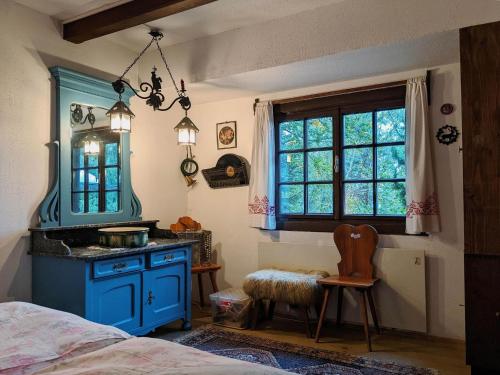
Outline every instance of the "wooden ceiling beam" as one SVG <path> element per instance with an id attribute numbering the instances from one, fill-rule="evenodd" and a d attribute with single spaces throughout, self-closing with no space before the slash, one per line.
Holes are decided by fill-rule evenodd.
<path id="1" fill-rule="evenodd" d="M 74 43 L 79 43 L 106 35 L 175 14 L 183 12 L 212 2 L 217 0 L 134 0 L 123 4 L 77 20 L 67 23 L 63 25 L 63 38 Z"/>

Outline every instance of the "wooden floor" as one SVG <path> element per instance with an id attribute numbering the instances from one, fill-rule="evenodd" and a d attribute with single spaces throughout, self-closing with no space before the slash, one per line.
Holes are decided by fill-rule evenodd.
<path id="1" fill-rule="evenodd" d="M 265 338 L 332 351 L 345 352 L 355 355 L 423 367 L 429 367 L 439 370 L 439 374 L 446 375 L 470 375 L 470 370 L 465 364 L 465 347 L 463 343 L 420 336 L 385 331 L 379 336 L 373 333 L 372 340 L 373 352 L 368 353 L 362 328 L 349 326 L 343 327 L 339 330 L 331 324 L 324 327 L 320 343 L 315 343 L 313 339 L 306 338 L 304 326 L 299 322 L 280 318 L 276 318 L 271 322 L 262 322 L 256 330 L 237 331 L 248 335 Z M 202 310 L 194 305 L 193 310 L 193 328 L 212 323 L 208 309 Z M 169 329 L 161 330 L 152 336 L 163 336 L 168 333 Z M 176 335 L 172 330 L 170 335 Z"/>

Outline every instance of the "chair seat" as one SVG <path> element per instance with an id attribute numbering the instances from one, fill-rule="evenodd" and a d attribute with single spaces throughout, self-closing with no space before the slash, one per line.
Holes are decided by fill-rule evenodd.
<path id="1" fill-rule="evenodd" d="M 344 276 L 334 275 L 336 276 L 331 276 L 317 280 L 317 283 L 324 286 L 339 286 L 359 288 L 369 288 L 371 287 L 380 280 L 376 278 L 362 278 L 350 276 Z"/>

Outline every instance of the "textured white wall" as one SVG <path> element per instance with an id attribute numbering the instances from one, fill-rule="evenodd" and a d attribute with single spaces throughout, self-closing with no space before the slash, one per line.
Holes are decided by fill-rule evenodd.
<path id="1" fill-rule="evenodd" d="M 463 223 L 462 164 L 458 143 L 448 146 L 441 145 L 433 141 L 433 149 L 436 162 L 438 191 L 442 210 L 443 232 L 429 237 L 399 236 L 381 236 L 381 247 L 425 249 L 427 258 L 427 284 L 428 330 L 431 335 L 464 339 L 463 252 Z M 249 228 L 247 217 L 247 187 L 211 190 L 199 174 L 200 182 L 188 192 L 188 213 L 214 233 L 214 240 L 223 269 L 219 274 L 221 287 L 241 285 L 243 276 L 257 269 L 258 261 L 257 242 L 278 241 L 297 244 L 332 245 L 331 233 L 282 232 L 267 232 Z M 216 149 L 215 126 L 217 122 L 236 120 L 238 129 L 238 148 L 225 151 L 239 154 L 250 160 L 253 122 L 252 104 L 254 98 L 248 98 L 196 105 L 190 112 L 190 116 L 200 129 L 199 142 L 194 150 L 201 169 L 212 167 L 220 156 L 226 152 Z M 447 122 L 461 128 L 460 94 L 460 76 L 458 63 L 434 69 L 432 75 L 432 116 L 434 131 Z M 266 98 L 277 98 L 402 79 L 409 74 L 405 73 L 360 80 L 273 94 Z M 438 110 L 443 102 L 452 102 L 456 107 L 456 111 L 445 119 Z M 307 267 L 305 263 L 296 266 Z"/>
<path id="2" fill-rule="evenodd" d="M 435 33 L 453 30 L 476 24 L 491 22 L 500 19 L 500 0 L 349 0 L 269 21 L 167 47 L 167 52 L 178 77 L 182 76 L 191 82 L 201 82 L 211 79 L 288 64 L 295 62 L 371 47 L 377 47 L 393 43 L 411 40 Z M 141 67 L 141 77 L 148 77 L 151 66 L 148 64 Z"/>
<path id="3" fill-rule="evenodd" d="M 131 60 L 134 54 L 105 40 L 97 40 L 81 45 L 76 45 L 62 40 L 54 23 L 50 18 L 7 0 L 1 0 L 0 5 L 0 215 L 0 302 L 12 299 L 29 300 L 31 296 L 31 260 L 27 253 L 29 245 L 28 227 L 37 224 L 37 207 L 44 197 L 49 186 L 49 149 L 44 145 L 51 140 L 52 108 L 53 103 L 50 74 L 47 68 L 53 65 L 60 65 L 107 78 L 120 74 L 127 61 Z"/>

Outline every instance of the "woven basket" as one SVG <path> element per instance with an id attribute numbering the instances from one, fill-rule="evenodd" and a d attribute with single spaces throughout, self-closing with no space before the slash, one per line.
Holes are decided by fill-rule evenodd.
<path id="1" fill-rule="evenodd" d="M 198 243 L 193 244 L 192 249 L 192 266 L 203 264 L 208 264 L 212 262 L 212 232 L 207 230 L 202 230 L 200 231 L 192 231 L 178 232 L 176 233 L 179 238 L 186 239 L 191 239 L 198 240 Z"/>

